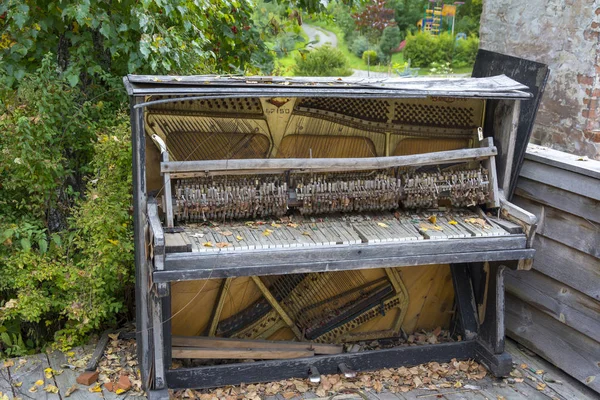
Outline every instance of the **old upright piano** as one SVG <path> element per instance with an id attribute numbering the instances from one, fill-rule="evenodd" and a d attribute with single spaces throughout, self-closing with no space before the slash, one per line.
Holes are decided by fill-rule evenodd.
<path id="1" fill-rule="evenodd" d="M 520 149 L 515 148 L 520 103 L 531 98 L 525 86 L 503 75 L 485 78 L 376 79 L 182 76 L 130 76 L 123 79 L 131 98 L 133 145 L 138 344 L 143 381 L 151 396 L 161 397 L 167 388 L 198 388 L 303 377 L 318 382 L 320 374 L 345 373 L 461 358 L 474 358 L 500 377 L 511 370 L 511 358 L 504 350 L 503 269 L 528 269 L 535 253 L 531 246 L 536 218 L 507 200 L 514 169 L 518 168 Z M 446 343 L 394 347 L 413 332 L 446 329 L 453 340 Z M 350 344 L 386 340 L 387 346 L 359 346 L 348 352 Z"/>

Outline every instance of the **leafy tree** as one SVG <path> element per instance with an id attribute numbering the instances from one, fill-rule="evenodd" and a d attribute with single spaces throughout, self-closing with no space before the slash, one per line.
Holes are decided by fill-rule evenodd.
<path id="1" fill-rule="evenodd" d="M 401 41 L 400 32 L 399 28 L 396 26 L 391 26 L 384 29 L 379 43 L 379 47 L 382 53 L 389 56 L 392 54 L 393 50 L 397 49 Z"/>
<path id="2" fill-rule="evenodd" d="M 394 10 L 387 7 L 387 4 L 385 0 L 376 0 L 365 5 L 364 6 L 361 12 L 354 14 L 355 22 L 357 27 L 362 30 L 373 39 L 377 39 L 386 27 L 395 25 L 394 16 Z"/>
<path id="3" fill-rule="evenodd" d="M 260 38 L 260 32 L 253 27 L 250 19 L 252 8 L 249 0 L 230 1 L 226 0 L 126 0 L 114 1 L 92 0 L 5 0 L 0 3 L 0 15 L 5 16 L 0 22 L 0 33 L 11 42 L 9 46 L 1 50 L 4 78 L 9 85 L 24 78 L 26 72 L 33 72 L 39 67 L 44 56 L 50 52 L 56 55 L 57 64 L 72 87 L 82 82 L 84 86 L 103 79 L 106 73 L 120 76 L 130 72 L 145 73 L 194 72 L 213 68 L 219 70 L 231 70 L 230 65 L 244 68 L 257 54 L 264 55 L 265 47 Z"/>
<path id="4" fill-rule="evenodd" d="M 417 31 L 417 23 L 423 16 L 425 4 L 423 0 L 395 0 L 389 4 L 395 10 L 394 17 L 395 21 L 400 31 L 401 39 L 402 41 L 405 37 L 407 32 L 413 33 Z"/>
<path id="5" fill-rule="evenodd" d="M 463 32 L 468 35 L 473 34 L 478 36 L 480 27 L 480 18 L 482 11 L 482 0 L 465 0 L 465 4 L 459 6 L 457 9 L 455 28 L 455 32 Z"/>

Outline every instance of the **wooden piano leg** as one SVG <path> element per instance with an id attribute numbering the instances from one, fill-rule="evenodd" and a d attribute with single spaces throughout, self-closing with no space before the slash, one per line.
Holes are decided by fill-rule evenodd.
<path id="1" fill-rule="evenodd" d="M 481 314 L 483 318 L 479 321 L 479 327 L 477 339 L 478 345 L 476 349 L 476 359 L 487 367 L 497 377 L 508 375 L 512 369 L 512 363 L 511 356 L 505 352 L 505 331 L 504 316 L 505 310 L 504 277 L 505 263 L 495 262 L 491 263 L 480 263 L 470 264 L 468 270 L 468 283 L 475 283 L 473 295 L 478 305 L 484 307 Z"/>
<path id="2" fill-rule="evenodd" d="M 476 302 L 471 278 L 470 277 L 468 264 L 451 264 L 450 267 L 455 294 L 456 310 L 456 323 L 459 327 L 463 340 L 472 340 L 477 338 L 479 329 L 479 323 L 476 306 Z"/>

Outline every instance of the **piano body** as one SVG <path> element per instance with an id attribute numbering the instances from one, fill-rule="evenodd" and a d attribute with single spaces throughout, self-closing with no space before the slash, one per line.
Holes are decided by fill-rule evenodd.
<path id="1" fill-rule="evenodd" d="M 500 377 L 511 370 L 510 356 L 504 352 L 504 268 L 529 269 L 534 253 L 531 243 L 536 217 L 506 201 L 514 169 L 520 164 L 515 139 L 521 101 L 530 97 L 526 87 L 504 76 L 456 79 L 388 79 L 174 76 L 128 76 L 124 80 L 131 99 L 133 143 L 138 349 L 144 383 L 151 396 L 160 397 L 167 388 L 196 388 L 304 377 L 317 382 L 320 375 L 341 372 L 351 376 L 357 371 L 463 358 L 474 358 Z M 439 328 L 451 331 L 454 342 L 413 346 L 393 346 L 411 333 Z M 387 342 L 377 350 L 347 352 L 350 343 Z M 173 359 L 183 360 L 183 368 L 172 368 Z"/>

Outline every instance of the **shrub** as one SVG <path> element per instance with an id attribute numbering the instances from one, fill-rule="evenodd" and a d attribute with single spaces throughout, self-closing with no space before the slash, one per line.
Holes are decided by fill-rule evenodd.
<path id="1" fill-rule="evenodd" d="M 411 59 L 411 65 L 415 67 L 428 67 L 434 62 L 441 64 L 452 63 L 455 53 L 454 41 L 451 35 L 445 32 L 437 36 L 434 36 L 427 32 L 419 32 L 415 34 L 408 34 L 404 51 L 404 59 Z"/>
<path id="2" fill-rule="evenodd" d="M 416 67 L 426 67 L 436 60 L 434 58 L 436 51 L 436 40 L 434 36 L 427 32 L 418 32 L 415 34 L 408 33 L 406 40 L 406 45 L 404 49 L 404 59 L 411 60 L 411 66 Z"/>
<path id="3" fill-rule="evenodd" d="M 133 271 L 132 217 L 128 214 L 131 203 L 131 152 L 128 116 L 119 111 L 118 97 L 111 92 L 114 102 L 100 100 L 107 97 L 104 89 L 91 101 L 85 101 L 83 92 L 70 86 L 66 78 L 58 72 L 55 64 L 46 56 L 38 72 L 24 75 L 17 93 L 2 91 L 0 109 L 0 149 L 0 215 L 0 351 L 0 355 L 18 355 L 43 345 L 48 340 L 55 339 L 65 346 L 77 344 L 89 333 L 115 321 L 123 315 L 130 303 Z"/>
<path id="4" fill-rule="evenodd" d="M 373 65 L 377 62 L 378 56 L 377 52 L 374 50 L 366 50 L 362 55 L 362 60 L 368 65 Z"/>
<path id="5" fill-rule="evenodd" d="M 456 43 L 454 56 L 453 61 L 453 66 L 457 68 L 461 68 L 466 66 L 470 66 L 474 65 L 477 53 L 479 46 L 479 39 L 476 35 L 472 35 L 465 39 L 459 39 Z"/>
<path id="6" fill-rule="evenodd" d="M 355 38 L 350 46 L 350 51 L 358 57 L 362 57 L 363 53 L 368 50 L 369 50 L 370 46 L 370 44 L 367 38 L 368 37 L 362 36 L 364 35 L 360 35 Z"/>
<path id="7" fill-rule="evenodd" d="M 296 65 L 294 69 L 295 76 L 348 76 L 352 74 L 352 70 L 348 66 L 347 60 L 341 51 L 328 45 L 325 45 L 304 54 L 300 54 L 296 56 Z"/>

